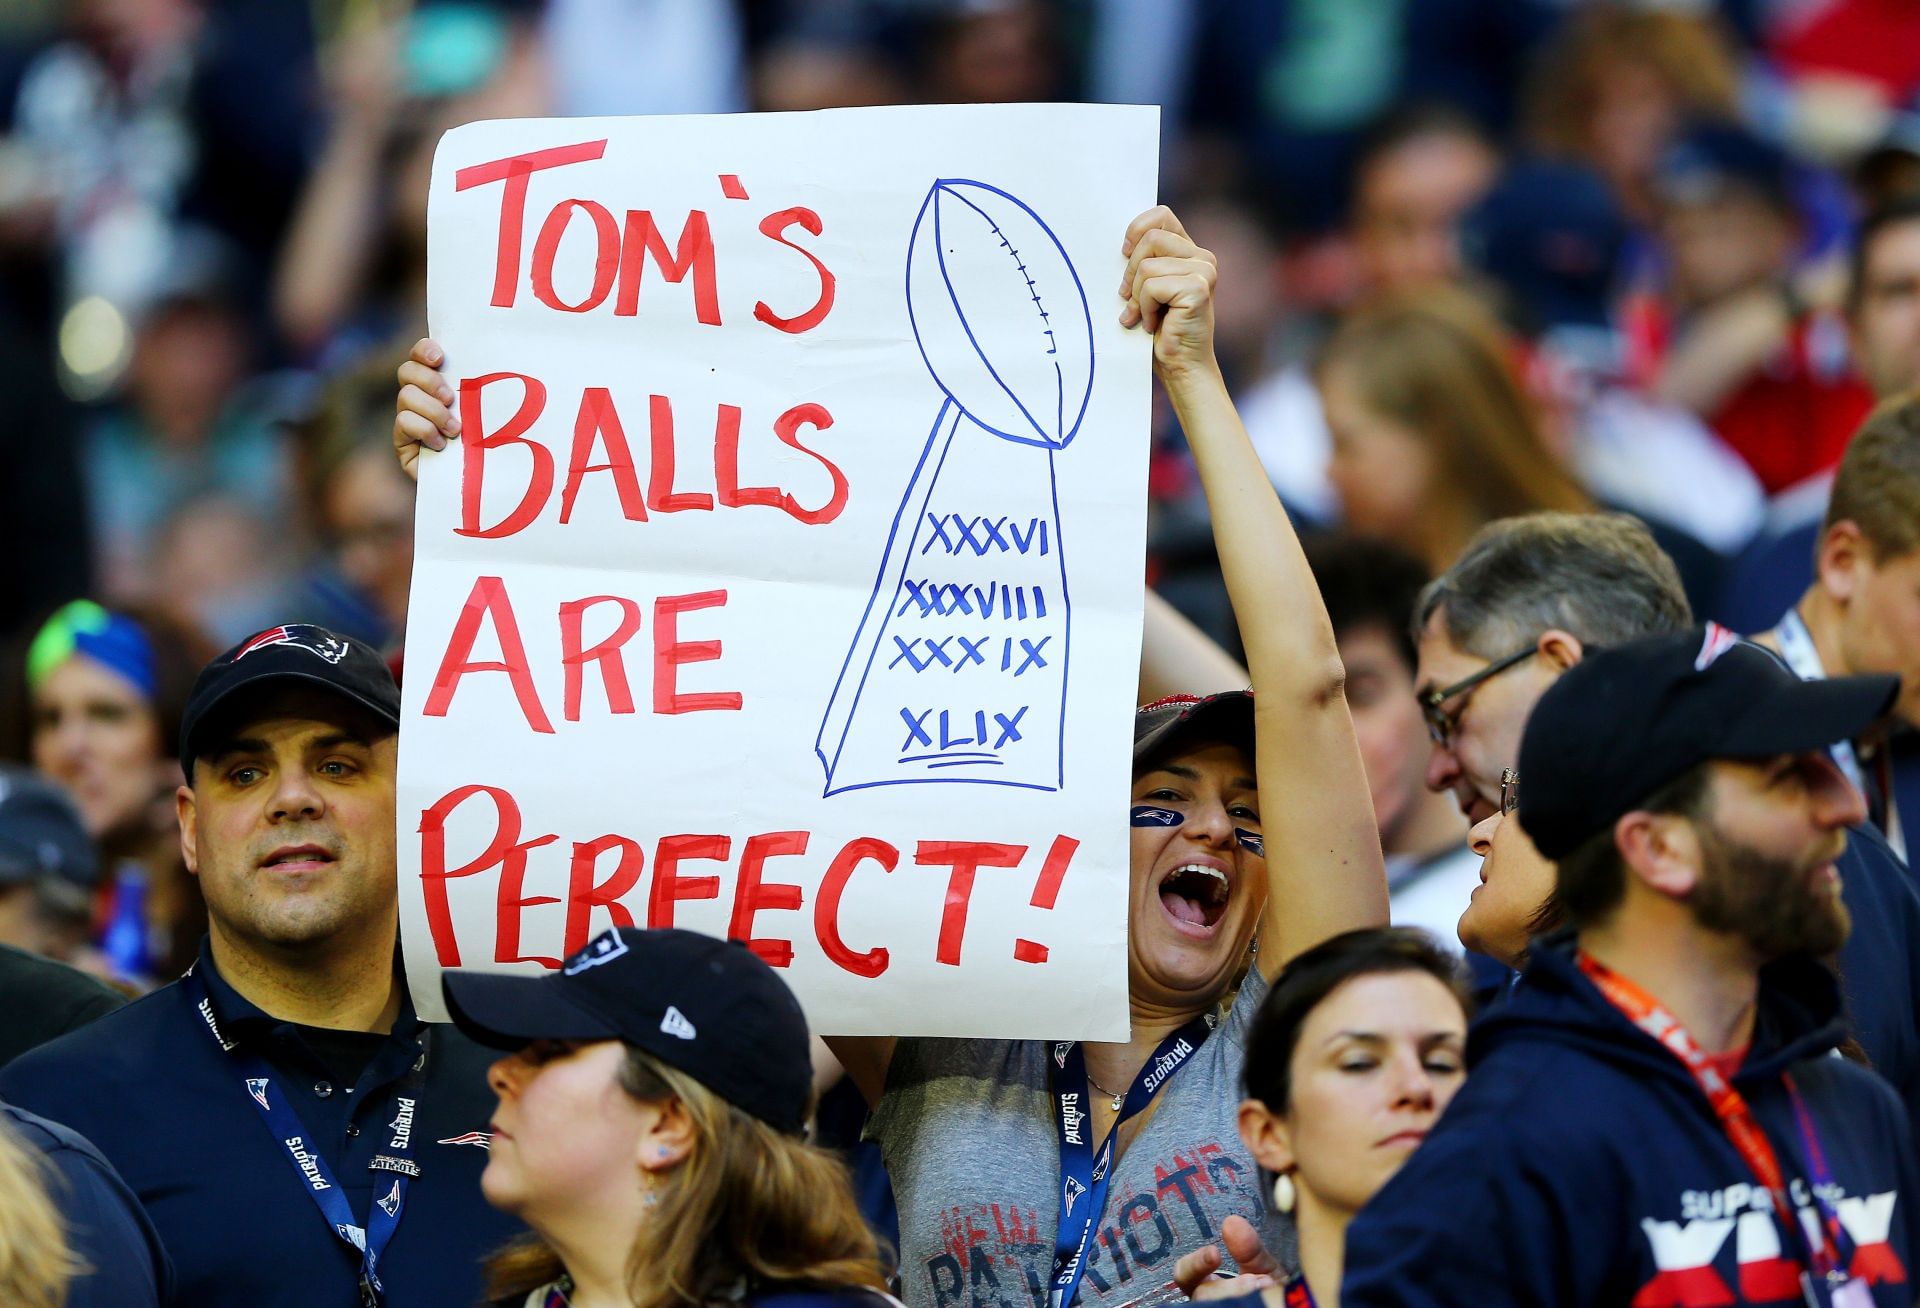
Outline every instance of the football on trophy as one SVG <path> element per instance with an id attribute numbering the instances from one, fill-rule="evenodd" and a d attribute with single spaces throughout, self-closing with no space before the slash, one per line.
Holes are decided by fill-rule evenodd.
<path id="1" fill-rule="evenodd" d="M 909 249 L 907 287 L 909 314 L 922 355 L 941 389 L 975 422 L 1008 440 L 1063 449 L 1077 433 L 1091 394 L 1094 362 L 1091 321 L 1085 291 L 1063 246 L 1043 220 L 1015 196 L 979 181 L 942 179 L 933 183 L 916 220 Z"/>

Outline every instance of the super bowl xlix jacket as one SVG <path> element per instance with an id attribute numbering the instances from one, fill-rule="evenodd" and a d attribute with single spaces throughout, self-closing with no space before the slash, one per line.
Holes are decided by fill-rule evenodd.
<path id="1" fill-rule="evenodd" d="M 1343 1308 L 1488 1308 L 1499 1305 L 1646 1308 L 1803 1304 L 1801 1243 L 1776 1221 L 1770 1200 L 1686 1065 L 1614 1007 L 1579 970 L 1570 937 L 1542 943 L 1510 996 L 1472 1028 L 1469 1041 L 1470 1076 L 1430 1136 L 1349 1227 Z M 1834 1053 L 1844 1031 L 1836 977 L 1818 961 L 1790 958 L 1762 971 L 1754 1039 L 1734 1082 L 1770 1142 L 1802 1219 L 1814 1215 L 1810 1186 L 1819 1174 L 1797 1122 L 1788 1077 L 1809 1114 L 1831 1184 L 1824 1194 L 1846 1233 L 1847 1272 L 1884 1308 L 1916 1304 L 1911 1260 L 1920 1244 L 1920 1179 L 1908 1117 L 1896 1095 L 1878 1076 Z M 1816 1301 L 1830 1302 L 1827 1284 L 1815 1282 Z"/>

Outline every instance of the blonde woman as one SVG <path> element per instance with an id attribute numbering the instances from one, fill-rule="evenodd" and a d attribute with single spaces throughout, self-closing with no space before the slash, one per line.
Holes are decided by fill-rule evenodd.
<path id="1" fill-rule="evenodd" d="M 0 1102 L 0 1303 L 17 1308 L 154 1308 L 173 1299 L 173 1275 L 170 1261 L 138 1200 L 98 1150 L 76 1132 L 18 1108 Z"/>
<path id="2" fill-rule="evenodd" d="M 1540 416 L 1515 369 L 1513 344 L 1491 312 L 1467 292 L 1434 287 L 1373 302 L 1344 320 L 1324 349 L 1316 376 L 1334 446 L 1327 469 L 1349 527 L 1358 534 L 1388 541 L 1421 559 L 1435 573 L 1447 569 L 1479 528 L 1496 519 L 1539 510 L 1588 511 L 1594 504 L 1548 446 Z"/>
<path id="3" fill-rule="evenodd" d="M 842 1163 L 803 1140 L 813 1083 L 807 1028 L 796 1000 L 775 973 L 744 946 L 683 931 L 627 929 L 605 932 L 551 976 L 536 978 L 454 971 L 443 978 L 453 1021 L 477 1041 L 514 1051 L 491 1067 L 488 1080 L 499 1097 L 482 1189 L 489 1203 L 524 1220 L 534 1234 L 500 1251 L 489 1264 L 489 1298 L 501 1308 L 681 1308 L 720 1302 L 795 1308 L 864 1302 L 884 1308 L 884 1274 L 875 1240 L 862 1221 Z"/>

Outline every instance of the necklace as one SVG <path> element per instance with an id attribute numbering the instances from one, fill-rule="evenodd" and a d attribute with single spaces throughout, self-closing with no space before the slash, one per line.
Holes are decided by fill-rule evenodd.
<path id="1" fill-rule="evenodd" d="M 1093 1080 L 1089 1070 L 1088 1077 L 1089 1083 L 1093 1088 L 1109 1098 L 1111 1102 L 1111 1108 L 1116 1114 L 1122 1109 L 1125 1098 L 1125 1092 L 1115 1093 Z"/>

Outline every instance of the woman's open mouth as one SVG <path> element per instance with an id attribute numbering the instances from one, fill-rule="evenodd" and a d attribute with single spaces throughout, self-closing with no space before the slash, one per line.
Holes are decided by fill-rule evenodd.
<path id="1" fill-rule="evenodd" d="M 1175 868 L 1166 875 L 1159 888 L 1159 898 L 1167 915 L 1182 933 L 1204 938 L 1212 935 L 1222 916 L 1231 894 L 1231 883 L 1226 873 L 1217 868 L 1197 863 L 1188 863 Z"/>

